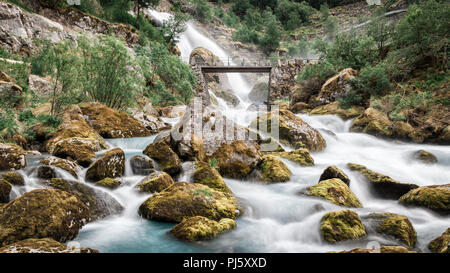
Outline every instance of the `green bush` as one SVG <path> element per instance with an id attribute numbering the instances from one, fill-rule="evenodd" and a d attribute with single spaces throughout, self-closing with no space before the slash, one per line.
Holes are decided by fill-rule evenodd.
<path id="1" fill-rule="evenodd" d="M 322 83 L 324 82 L 329 78 L 337 73 L 338 71 L 332 64 L 325 60 L 315 64 L 313 64 L 305 66 L 304 70 L 298 75 L 297 80 L 302 81 L 312 79 L 314 79 Z"/>
<path id="2" fill-rule="evenodd" d="M 194 8 L 193 15 L 194 17 L 201 22 L 208 22 L 212 17 L 213 12 L 211 7 L 207 2 L 206 0 L 189 0 L 194 4 Z"/>
<path id="3" fill-rule="evenodd" d="M 272 12 L 270 8 L 267 8 L 264 12 L 263 17 L 265 20 L 264 32 L 263 36 L 259 40 L 259 47 L 266 53 L 272 52 L 279 47 L 281 39 L 281 33 L 279 29 L 279 23 L 275 16 Z"/>
<path id="4" fill-rule="evenodd" d="M 314 13 L 314 9 L 307 4 L 303 2 L 299 3 L 286 0 L 278 0 L 277 7 L 276 5 L 275 13 L 278 19 L 282 24 L 286 30 L 292 30 L 298 27 L 304 23 L 309 21 L 309 17 Z"/>
<path id="5" fill-rule="evenodd" d="M 361 70 L 360 75 L 356 77 L 352 80 L 350 82 L 353 88 L 358 91 L 362 93 L 367 93 L 371 95 L 378 96 L 385 94 L 390 91 L 392 87 L 388 76 L 385 71 L 385 67 L 381 64 L 371 67 L 366 67 Z"/>

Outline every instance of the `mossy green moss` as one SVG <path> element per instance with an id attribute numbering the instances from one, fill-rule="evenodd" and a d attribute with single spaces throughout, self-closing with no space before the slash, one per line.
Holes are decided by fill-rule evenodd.
<path id="1" fill-rule="evenodd" d="M 409 220 L 406 216 L 390 213 L 373 213 L 368 216 L 371 218 L 378 218 L 380 221 L 376 229 L 377 232 L 391 236 L 405 244 L 411 248 L 415 246 L 417 239 L 417 235 L 415 230 L 413 226 Z"/>
<path id="2" fill-rule="evenodd" d="M 340 206 L 351 207 L 355 208 L 362 207 L 362 205 L 358 198 L 353 194 L 348 186 L 341 180 L 337 178 L 325 180 L 319 182 L 318 184 L 308 188 L 309 192 L 308 195 L 323 198 L 330 201 L 335 204 Z"/>
<path id="3" fill-rule="evenodd" d="M 3 179 L 0 179 L 0 203 L 5 203 L 9 202 L 9 196 L 12 189 L 12 185 L 10 183 Z"/>
<path id="4" fill-rule="evenodd" d="M 32 238 L 14 243 L 0 248 L 0 253 L 98 253 L 98 250 L 87 248 L 83 248 L 69 247 L 65 245 L 50 238 L 37 239 Z"/>
<path id="5" fill-rule="evenodd" d="M 349 185 L 350 181 L 349 177 L 342 171 L 334 165 L 332 166 L 327 167 L 321 175 L 319 179 L 319 181 L 335 178 L 337 178 L 341 180 L 346 184 Z"/>
<path id="6" fill-rule="evenodd" d="M 438 185 L 421 187 L 412 190 L 400 197 L 399 202 L 405 205 L 411 205 L 424 207 L 446 215 L 450 214 L 450 183 L 445 185 Z"/>
<path id="7" fill-rule="evenodd" d="M 417 252 L 409 250 L 409 249 L 402 246 L 383 246 L 385 245 L 381 246 L 379 250 L 373 249 L 369 249 L 357 248 L 347 251 L 343 251 L 338 253 L 417 253 Z"/>
<path id="8" fill-rule="evenodd" d="M 164 172 L 156 171 L 151 174 L 142 180 L 137 186 L 140 192 L 152 193 L 159 192 L 160 192 L 172 185 L 174 182 L 171 176 L 168 174 Z"/>
<path id="9" fill-rule="evenodd" d="M 267 183 L 285 182 L 289 180 L 291 176 L 291 172 L 287 166 L 278 158 L 272 155 L 266 155 L 261 158 L 263 159 L 259 168 L 261 172 L 263 180 Z"/>
<path id="10" fill-rule="evenodd" d="M 105 153 L 103 157 L 94 162 L 88 169 L 86 173 L 86 180 L 96 182 L 106 178 L 115 178 L 123 176 L 125 172 L 125 155 L 122 149 L 116 148 Z"/>
<path id="11" fill-rule="evenodd" d="M 13 185 L 20 186 L 21 186 L 25 185 L 25 181 L 22 175 L 16 172 L 12 171 L 11 172 L 3 173 L 2 175 L 2 179 L 8 182 Z"/>
<path id="12" fill-rule="evenodd" d="M 94 183 L 98 186 L 99 186 L 111 189 L 115 189 L 121 186 L 122 182 L 116 179 L 110 178 L 106 178 Z"/>
<path id="13" fill-rule="evenodd" d="M 357 213 L 350 210 L 342 210 L 338 211 L 335 211 L 325 214 L 322 218 L 320 227 L 321 233 L 323 237 L 327 242 L 334 243 L 345 240 L 355 239 L 366 236 L 366 232 L 360 218 Z"/>
<path id="14" fill-rule="evenodd" d="M 68 172 L 76 178 L 78 178 L 78 174 L 77 173 L 79 168 L 77 164 L 75 162 L 68 160 L 52 156 L 44 159 L 40 160 L 40 163 L 50 166 L 54 166 L 64 170 Z"/>
<path id="15" fill-rule="evenodd" d="M 429 243 L 428 247 L 432 252 L 437 253 L 450 253 L 450 228 L 448 228 L 442 235 L 436 238 Z"/>
<path id="16" fill-rule="evenodd" d="M 171 175 L 175 175 L 181 172 L 182 168 L 181 161 L 178 156 L 166 143 L 162 142 L 158 142 L 148 145 L 143 152 L 146 155 L 156 161 L 161 169 Z"/>
<path id="17" fill-rule="evenodd" d="M 299 149 L 288 152 L 283 152 L 273 153 L 273 154 L 292 161 L 295 162 L 301 166 L 314 166 L 314 160 L 307 149 Z"/>
<path id="18" fill-rule="evenodd" d="M 224 232 L 228 230 L 232 229 L 236 227 L 236 223 L 233 219 L 225 218 L 222 219 L 218 222 L 207 218 L 202 216 L 195 216 L 183 219 L 183 221 L 172 228 L 171 233 L 177 238 L 182 240 L 191 241 L 196 241 L 200 240 L 211 239 Z"/>
<path id="19" fill-rule="evenodd" d="M 208 163 L 200 162 L 196 162 L 196 169 L 193 176 L 194 183 L 197 183 L 205 185 L 213 189 L 227 193 L 231 193 L 231 191 L 226 184 L 219 172 L 215 168 L 211 167 Z"/>

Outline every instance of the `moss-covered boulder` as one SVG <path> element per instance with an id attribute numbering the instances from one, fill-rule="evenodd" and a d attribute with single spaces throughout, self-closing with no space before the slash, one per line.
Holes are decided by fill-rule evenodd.
<path id="1" fill-rule="evenodd" d="M 250 124 L 251 128 L 259 128 L 259 124 L 267 124 L 267 130 L 271 133 L 271 121 L 279 120 L 279 136 L 282 143 L 293 146 L 295 148 L 306 148 L 311 151 L 321 151 L 325 148 L 326 144 L 325 140 L 319 132 L 288 110 L 280 109 L 278 113 L 274 111 L 259 116 Z"/>
<path id="2" fill-rule="evenodd" d="M 438 162 L 436 156 L 431 153 L 424 150 L 419 150 L 415 152 L 412 155 L 414 159 L 422 162 L 428 164 L 434 164 Z"/>
<path id="3" fill-rule="evenodd" d="M 351 68 L 344 69 L 334 76 L 330 78 L 323 84 L 319 93 L 315 100 L 320 104 L 327 104 L 336 101 L 344 96 L 347 90 L 351 88 L 350 82 L 354 77 L 358 75 L 358 71 Z"/>
<path id="4" fill-rule="evenodd" d="M 99 251 L 94 249 L 86 248 L 79 248 L 72 246 L 67 246 L 51 238 L 47 238 L 39 239 L 30 238 L 30 239 L 23 240 L 0 248 L 0 253 L 99 253 Z"/>
<path id="5" fill-rule="evenodd" d="M 333 178 L 331 179 L 321 181 L 316 185 L 309 187 L 307 195 L 312 196 L 323 198 L 337 205 L 341 206 L 357 208 L 363 206 L 359 200 L 345 183 L 341 180 L 337 178 Z"/>
<path id="6" fill-rule="evenodd" d="M 369 183 L 371 191 L 379 197 L 389 199 L 397 199 L 406 193 L 413 189 L 417 188 L 418 186 L 414 184 L 402 183 L 393 179 L 390 177 L 373 171 L 365 167 L 366 166 L 350 163 L 346 165 L 352 170 L 358 172 L 365 177 L 365 181 Z"/>
<path id="7" fill-rule="evenodd" d="M 30 238 L 51 238 L 60 242 L 65 242 L 74 239 L 78 234 L 79 229 L 86 224 L 90 217 L 89 208 L 75 196 L 67 192 L 53 189 L 38 189 L 24 194 L 8 204 L 0 212 L 0 246 L 5 246 L 15 242 Z"/>
<path id="8" fill-rule="evenodd" d="M 161 141 L 154 143 L 148 145 L 143 152 L 143 153 L 157 162 L 162 171 L 166 172 L 171 175 L 175 175 L 181 172 L 182 168 L 181 161 L 178 156 L 166 143 Z"/>
<path id="9" fill-rule="evenodd" d="M 399 202 L 402 204 L 407 205 L 424 207 L 429 209 L 446 215 L 450 214 L 450 184 L 443 185 L 437 185 L 420 187 L 412 190 L 407 193 L 399 198 Z"/>
<path id="10" fill-rule="evenodd" d="M 383 245 L 378 249 L 369 249 L 357 248 L 347 251 L 343 251 L 338 253 L 365 253 L 363 254 L 370 253 L 417 253 L 416 251 L 412 251 L 405 247 L 401 246 L 387 246 Z"/>
<path id="11" fill-rule="evenodd" d="M 111 178 L 105 178 L 95 183 L 95 185 L 106 188 L 111 189 L 115 189 L 121 186 L 122 184 L 122 182 L 120 180 Z"/>
<path id="12" fill-rule="evenodd" d="M 106 192 L 92 187 L 85 183 L 74 181 L 67 180 L 59 178 L 53 178 L 48 185 L 56 189 L 65 191 L 75 196 L 83 203 L 89 208 L 90 214 L 90 218 L 86 218 L 87 221 L 93 221 L 101 219 L 106 217 L 112 215 L 118 214 L 123 211 L 123 207 L 116 199 Z"/>
<path id="13" fill-rule="evenodd" d="M 273 154 L 292 161 L 295 162 L 301 166 L 314 166 L 314 160 L 307 149 L 301 148 L 303 149 L 299 149 L 287 152 L 281 152 L 273 153 Z"/>
<path id="14" fill-rule="evenodd" d="M 118 138 L 141 137 L 151 135 L 151 132 L 140 122 L 128 114 L 124 112 L 113 109 L 101 104 L 88 102 L 79 105 L 83 115 L 87 116 L 89 125 L 103 137 L 106 138 Z"/>
<path id="15" fill-rule="evenodd" d="M 2 174 L 2 179 L 8 182 L 13 185 L 17 186 L 21 186 L 25 185 L 25 182 L 24 178 L 21 174 L 14 171 L 10 171 Z"/>
<path id="16" fill-rule="evenodd" d="M 146 219 L 167 222 L 181 222 L 185 217 L 198 216 L 202 216 L 218 221 L 223 218 L 228 218 L 235 219 L 239 212 L 236 198 L 230 194 L 214 190 L 204 185 L 195 183 L 177 182 L 165 190 L 150 197 L 139 207 L 139 214 Z"/>
<path id="17" fill-rule="evenodd" d="M 130 164 L 133 174 L 138 175 L 148 175 L 154 172 L 154 165 L 152 160 L 151 159 L 144 155 L 134 155 L 134 156 L 130 158 Z"/>
<path id="18" fill-rule="evenodd" d="M 3 179 L 0 179 L 0 203 L 5 203 L 9 202 L 10 198 L 10 193 L 12 189 L 12 185 L 10 183 Z"/>
<path id="19" fill-rule="evenodd" d="M 263 181 L 267 183 L 272 183 L 285 182 L 289 180 L 292 174 L 288 167 L 279 159 L 275 156 L 271 155 L 266 155 L 262 157 L 262 160 L 258 168 L 261 173 Z"/>
<path id="20" fill-rule="evenodd" d="M 231 193 L 231 191 L 226 184 L 219 172 L 215 168 L 211 167 L 208 163 L 202 162 L 196 162 L 196 168 L 193 175 L 193 179 L 194 183 L 197 183 L 205 185 L 215 190 L 220 191 L 227 193 Z"/>
<path id="21" fill-rule="evenodd" d="M 233 219 L 225 218 L 222 219 L 218 222 L 207 218 L 202 216 L 195 216 L 186 218 L 180 223 L 176 225 L 172 228 L 170 232 L 177 238 L 181 240 L 190 241 L 196 241 L 200 240 L 211 239 L 224 232 L 228 230 L 232 229 L 236 227 L 236 223 Z"/>
<path id="22" fill-rule="evenodd" d="M 356 132 L 361 132 L 377 136 L 384 137 L 389 137 L 393 135 L 392 124 L 387 115 L 380 111 L 373 108 L 368 108 L 358 117 L 354 120 L 351 126 L 351 131 Z"/>
<path id="23" fill-rule="evenodd" d="M 434 253 L 450 253 L 450 228 L 448 228 L 442 235 L 438 237 L 433 240 L 428 244 L 428 248 Z"/>
<path id="24" fill-rule="evenodd" d="M 332 243 L 335 243 L 340 241 L 349 240 L 360 238 L 366 236 L 366 232 L 360 218 L 356 212 L 349 210 L 342 210 L 338 211 L 334 211 L 326 214 L 322 217 L 321 222 L 320 228 L 321 234 L 325 241 Z"/>
<path id="25" fill-rule="evenodd" d="M 96 157 L 94 150 L 91 146 L 91 141 L 81 138 L 75 137 L 71 137 L 73 138 L 63 139 L 59 141 L 55 144 L 51 154 L 57 157 L 64 158 L 76 162 L 80 165 L 84 167 L 88 167 Z"/>
<path id="26" fill-rule="evenodd" d="M 319 181 L 326 180 L 334 178 L 337 178 L 344 182 L 344 183 L 348 185 L 350 184 L 350 180 L 348 176 L 342 171 L 334 165 L 332 166 L 327 167 L 321 175 L 319 179 Z"/>
<path id="27" fill-rule="evenodd" d="M 105 153 L 103 157 L 94 162 L 88 169 L 86 173 L 86 180 L 96 182 L 101 180 L 105 178 L 115 178 L 123 176 L 125 172 L 125 155 L 122 149 L 116 148 Z"/>
<path id="28" fill-rule="evenodd" d="M 407 247 L 412 248 L 415 246 L 417 239 L 417 235 L 415 230 L 412 224 L 406 216 L 390 213 L 372 213 L 367 216 L 362 218 L 368 232 L 372 231 L 395 239 L 406 245 Z"/>
<path id="29" fill-rule="evenodd" d="M 44 159 L 40 160 L 40 164 L 41 163 L 48 166 L 53 166 L 61 169 L 68 172 L 69 173 L 76 178 L 78 178 L 78 172 L 80 168 L 76 162 L 69 160 L 60 158 L 53 156 L 51 156 Z"/>
<path id="30" fill-rule="evenodd" d="M 37 178 L 43 179 L 45 180 L 49 180 L 57 177 L 57 174 L 55 168 L 50 166 L 44 165 L 40 166 L 39 166 L 35 169 L 37 169 Z"/>
<path id="31" fill-rule="evenodd" d="M 342 108 L 340 107 L 338 102 L 335 102 L 319 106 L 313 109 L 308 113 L 311 115 L 337 115 L 343 119 L 348 119 L 355 118 L 359 116 L 364 112 L 364 108 L 359 106 L 353 106 L 347 109 Z"/>
<path id="32" fill-rule="evenodd" d="M 160 192 L 172 185 L 174 182 L 171 176 L 165 172 L 155 171 L 141 181 L 137 186 L 138 190 L 141 192 L 151 193 Z"/>
<path id="33" fill-rule="evenodd" d="M 0 171 L 7 170 L 16 170 L 24 168 L 26 165 L 25 151 L 19 146 L 15 144 L 10 144 L 0 143 Z"/>

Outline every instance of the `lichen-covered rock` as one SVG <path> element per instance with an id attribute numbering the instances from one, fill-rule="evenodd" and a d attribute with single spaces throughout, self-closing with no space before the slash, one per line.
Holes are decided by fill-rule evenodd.
<path id="1" fill-rule="evenodd" d="M 335 204 L 341 206 L 358 208 L 363 206 L 359 200 L 345 183 L 341 180 L 337 178 L 331 178 L 333 179 L 324 180 L 320 181 L 317 185 L 312 186 L 308 188 L 308 195 L 323 198 L 330 201 Z"/>
<path id="2" fill-rule="evenodd" d="M 55 169 L 53 167 L 45 165 L 43 165 L 37 167 L 37 178 L 43 179 L 45 180 L 49 180 L 53 178 L 56 178 L 57 176 Z"/>
<path id="3" fill-rule="evenodd" d="M 39 239 L 30 238 L 30 239 L 23 240 L 0 248 L 0 253 L 99 253 L 99 251 L 94 249 L 86 248 L 79 248 L 72 246 L 67 246 L 51 238 L 47 238 Z"/>
<path id="4" fill-rule="evenodd" d="M 150 197 L 139 207 L 139 214 L 146 219 L 167 222 L 181 222 L 185 217 L 198 216 L 202 216 L 218 221 L 223 218 L 228 218 L 235 219 L 239 212 L 236 198 L 230 194 L 225 193 L 214 190 L 204 185 L 195 183 L 177 182 L 165 190 Z"/>
<path id="5" fill-rule="evenodd" d="M 359 106 L 353 106 L 347 109 L 342 108 L 340 107 L 338 102 L 333 102 L 328 104 L 319 106 L 313 109 L 308 113 L 311 115 L 337 115 L 343 119 L 348 119 L 355 118 L 359 116 L 364 112 L 364 108 Z"/>
<path id="6" fill-rule="evenodd" d="M 303 148 L 304 149 L 299 149 L 287 152 L 281 152 L 273 153 L 273 154 L 292 161 L 295 162 L 301 166 L 314 166 L 314 160 L 310 154 L 308 150 Z"/>
<path id="7" fill-rule="evenodd" d="M 138 112 L 140 113 L 134 113 L 133 118 L 142 123 L 148 131 L 152 134 L 156 134 L 164 130 L 167 130 L 171 128 L 170 124 L 165 123 L 161 118 L 153 116 L 154 115 L 149 115 L 143 112 Z"/>
<path id="8" fill-rule="evenodd" d="M 16 170 L 24 168 L 26 165 L 25 151 L 19 146 L 15 144 L 10 144 L 0 143 L 0 171 L 3 170 Z"/>
<path id="9" fill-rule="evenodd" d="M 121 186 L 122 184 L 123 183 L 119 180 L 111 178 L 105 178 L 95 183 L 95 185 L 102 187 L 111 189 L 115 189 Z"/>
<path id="10" fill-rule="evenodd" d="M 168 106 L 161 108 L 159 108 L 157 109 L 159 113 L 162 117 L 171 118 L 175 118 L 183 116 L 186 110 L 186 106 L 184 105 L 178 105 L 176 106 Z"/>
<path id="11" fill-rule="evenodd" d="M 335 178 L 337 178 L 344 182 L 344 183 L 348 185 L 350 184 L 350 180 L 348 176 L 342 171 L 334 165 L 332 166 L 327 167 L 321 175 L 319 179 L 319 181 Z"/>
<path id="12" fill-rule="evenodd" d="M 406 245 L 407 247 L 412 248 L 415 246 L 417 239 L 417 235 L 415 230 L 412 224 L 406 216 L 390 213 L 372 213 L 362 219 L 369 234 L 371 229 L 377 233 L 382 234 L 395 239 Z"/>
<path id="13" fill-rule="evenodd" d="M 354 77 L 358 75 L 357 71 L 351 68 L 346 68 L 338 73 L 338 74 L 327 80 L 323 85 L 316 99 L 320 104 L 327 104 L 337 100 L 345 95 L 346 91 L 351 88 L 350 84 L 350 80 L 354 78 Z"/>
<path id="14" fill-rule="evenodd" d="M 130 158 L 130 164 L 133 174 L 138 175 L 148 175 L 154 172 L 154 165 L 152 160 L 146 156 L 142 155 L 134 155 L 134 156 Z"/>
<path id="15" fill-rule="evenodd" d="M 89 125 L 100 134 L 103 138 L 119 138 L 142 137 L 151 135 L 151 132 L 140 122 L 131 116 L 124 112 L 113 109 L 98 103 L 84 103 L 79 105 L 83 115 L 87 116 Z"/>
<path id="16" fill-rule="evenodd" d="M 116 148 L 105 153 L 103 157 L 94 162 L 88 169 L 86 173 L 86 180 L 96 182 L 101 180 L 105 178 L 115 178 L 123 176 L 125 172 L 125 155 L 122 149 Z"/>
<path id="17" fill-rule="evenodd" d="M 437 185 L 420 187 L 412 190 L 400 197 L 399 202 L 405 205 L 419 206 L 427 208 L 446 215 L 450 214 L 450 184 L 443 185 Z"/>
<path id="18" fill-rule="evenodd" d="M 148 145 L 143 152 L 146 155 L 156 161 L 156 162 L 163 171 L 171 175 L 175 175 L 181 172 L 182 168 L 181 161 L 178 156 L 166 143 L 162 142 L 153 143 Z"/>
<path id="19" fill-rule="evenodd" d="M 194 183 L 197 183 L 205 185 L 215 190 L 220 191 L 227 193 L 231 193 L 231 191 L 226 184 L 219 172 L 215 168 L 211 167 L 208 163 L 202 162 L 196 162 L 196 168 L 193 175 L 193 179 Z"/>
<path id="20" fill-rule="evenodd" d="M 266 155 L 262 157 L 262 160 L 259 166 L 259 170 L 261 171 L 262 178 L 264 182 L 268 183 L 272 183 L 285 182 L 289 180 L 292 174 L 288 167 L 279 159 L 275 156 L 271 155 Z"/>
<path id="21" fill-rule="evenodd" d="M 347 251 L 343 251 L 338 253 L 417 253 L 416 251 L 412 251 L 402 246 L 387 246 L 383 245 L 378 249 L 369 249 L 357 248 Z"/>
<path id="22" fill-rule="evenodd" d="M 137 186 L 138 190 L 142 192 L 151 193 L 160 192 L 172 185 L 174 182 L 171 176 L 165 172 L 155 171 L 141 181 Z"/>
<path id="23" fill-rule="evenodd" d="M 74 239 L 77 235 L 82 226 L 86 224 L 90 216 L 88 207 L 75 196 L 64 191 L 52 189 L 38 189 L 24 194 L 8 204 L 0 212 L 0 246 L 4 246 L 19 241 L 30 238 L 51 238 L 60 242 L 65 242 Z"/>
<path id="24" fill-rule="evenodd" d="M 350 169 L 358 172 L 366 178 L 365 180 L 369 183 L 371 189 L 374 193 L 380 197 L 390 199 L 397 199 L 409 191 L 418 187 L 417 185 L 413 184 L 402 183 L 393 179 L 390 177 L 373 171 L 366 168 L 365 166 L 351 163 L 347 164 Z"/>
<path id="25" fill-rule="evenodd" d="M 187 241 L 196 241 L 200 240 L 211 239 L 224 232 L 228 230 L 232 229 L 236 227 L 236 223 L 233 219 L 225 218 L 222 219 L 218 222 L 207 218 L 202 216 L 195 216 L 186 218 L 180 223 L 174 226 L 170 231 L 176 238 Z"/>
<path id="26" fill-rule="evenodd" d="M 3 179 L 0 179 L 0 203 L 5 203 L 9 202 L 10 198 L 10 193 L 12 189 L 12 185 L 8 182 Z"/>
<path id="27" fill-rule="evenodd" d="M 292 105 L 289 107 L 289 111 L 290 111 L 295 114 L 303 113 L 307 113 L 310 109 L 312 107 L 308 104 L 304 102 L 296 102 L 296 103 Z"/>
<path id="28" fill-rule="evenodd" d="M 414 151 L 413 158 L 427 164 L 433 164 L 437 163 L 437 159 L 436 156 L 429 152 L 423 150 L 419 150 L 415 152 Z"/>
<path id="29" fill-rule="evenodd" d="M 53 166 L 61 169 L 66 171 L 76 178 L 78 178 L 78 172 L 81 168 L 74 162 L 73 161 L 60 158 L 53 156 L 51 156 L 44 159 L 40 160 L 40 163 L 45 164 L 43 165 Z"/>
<path id="30" fill-rule="evenodd" d="M 436 253 L 450 253 L 450 228 L 448 228 L 442 235 L 438 237 L 433 240 L 428 244 L 428 248 L 433 252 Z"/>
<path id="31" fill-rule="evenodd" d="M 356 212 L 349 210 L 340 210 L 331 212 L 324 215 L 321 220 L 320 230 L 323 237 L 327 242 L 334 243 L 345 240 L 357 239 L 366 235 L 366 232 L 360 218 Z"/>
<path id="32" fill-rule="evenodd" d="M 321 151 L 325 148 L 326 144 L 325 140 L 317 130 L 308 125 L 308 124 L 288 110 L 281 109 L 276 115 L 276 111 L 258 116 L 251 124 L 251 128 L 259 128 L 259 124 L 267 124 L 267 130 L 271 133 L 271 121 L 278 119 L 279 121 L 279 136 L 281 142 L 292 146 L 296 148 L 306 148 L 312 151 Z"/>
<path id="33" fill-rule="evenodd" d="M 25 181 L 23 176 L 19 173 L 12 171 L 1 174 L 3 175 L 2 176 L 2 179 L 8 182 L 13 185 L 17 186 L 21 186 L 25 185 Z"/>
<path id="34" fill-rule="evenodd" d="M 76 137 L 71 138 L 63 139 L 59 141 L 55 144 L 51 154 L 58 157 L 77 162 L 80 165 L 84 167 L 88 167 L 96 156 L 94 150 L 91 145 L 91 142 L 85 139 Z"/>
<path id="35" fill-rule="evenodd" d="M 373 108 L 367 108 L 361 115 L 354 120 L 351 126 L 351 131 L 356 132 L 361 132 L 377 136 L 384 137 L 389 137 L 393 135 L 392 124 L 387 115 L 380 111 Z"/>
<path id="36" fill-rule="evenodd" d="M 86 221 L 93 221 L 101 219 L 111 215 L 119 214 L 123 210 L 123 206 L 113 197 L 107 193 L 103 191 L 94 188 L 84 183 L 57 178 L 53 178 L 48 185 L 56 189 L 66 191 L 75 196 L 83 203 L 89 208 L 90 214 L 90 218 Z"/>

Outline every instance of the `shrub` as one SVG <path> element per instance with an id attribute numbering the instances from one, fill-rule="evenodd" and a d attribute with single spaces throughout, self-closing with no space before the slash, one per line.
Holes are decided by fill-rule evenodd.
<path id="1" fill-rule="evenodd" d="M 212 16 L 212 9 L 206 0 L 189 0 L 194 4 L 194 8 L 193 15 L 194 17 L 201 22 L 206 22 L 210 20 Z"/>
<path id="2" fill-rule="evenodd" d="M 275 13 L 278 19 L 287 30 L 292 30 L 298 27 L 304 23 L 309 21 L 309 17 L 314 13 L 314 9 L 304 2 L 300 3 L 294 2 L 287 0 L 279 0 L 276 8 Z"/>
<path id="3" fill-rule="evenodd" d="M 352 80 L 350 82 L 353 88 L 358 91 L 363 93 L 367 93 L 371 95 L 377 96 L 385 94 L 391 89 L 391 84 L 388 76 L 385 71 L 385 67 L 379 63 L 378 65 L 371 67 L 366 67 L 362 69 L 359 76 Z"/>
<path id="4" fill-rule="evenodd" d="M 322 83 L 326 81 L 329 78 L 334 75 L 338 72 L 337 70 L 332 64 L 325 60 L 316 64 L 313 64 L 305 66 L 304 71 L 298 74 L 297 80 L 301 81 L 305 80 L 314 79 Z"/>
<path id="5" fill-rule="evenodd" d="M 272 12 L 269 8 L 264 11 L 263 17 L 265 18 L 265 22 L 264 33 L 263 35 L 259 41 L 259 46 L 263 51 L 267 53 L 273 51 L 278 48 L 281 40 L 281 33 L 279 29 L 279 23 L 275 16 L 274 16 Z"/>

